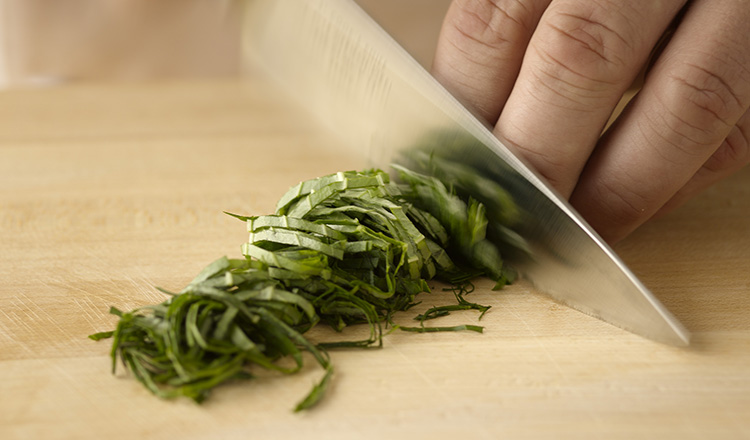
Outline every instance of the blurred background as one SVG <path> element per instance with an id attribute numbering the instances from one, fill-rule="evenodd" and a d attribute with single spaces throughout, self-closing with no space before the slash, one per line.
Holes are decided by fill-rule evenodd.
<path id="1" fill-rule="evenodd" d="M 230 77 L 239 74 L 240 11 L 242 0 L 0 0 L 0 87 L 52 86 L 56 84 L 85 81 L 137 81 L 159 79 L 205 78 Z M 451 0 L 355 0 L 425 66 L 430 66 L 441 22 Z"/>

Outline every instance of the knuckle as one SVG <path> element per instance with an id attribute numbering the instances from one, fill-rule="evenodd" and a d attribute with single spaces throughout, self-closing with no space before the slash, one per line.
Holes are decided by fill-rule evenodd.
<path id="1" fill-rule="evenodd" d="M 705 166 L 711 170 L 716 172 L 750 164 L 750 141 L 747 130 L 743 130 L 743 127 L 737 125 L 730 133 L 719 148 L 711 157 Z"/>
<path id="2" fill-rule="evenodd" d="M 526 40 L 535 27 L 538 13 L 532 8 L 534 2 L 525 2 L 521 0 L 457 0 L 454 4 L 456 9 L 454 26 L 460 35 L 492 50 L 500 48 Z"/>
<path id="3" fill-rule="evenodd" d="M 742 99 L 731 84 L 730 79 L 726 77 L 726 73 L 714 70 L 695 64 L 686 63 L 683 68 L 673 74 L 672 79 L 676 86 L 680 107 L 685 109 L 684 113 L 692 122 L 710 132 L 731 126 L 730 121 L 738 116 L 746 106 Z"/>
<path id="4" fill-rule="evenodd" d="M 637 225 L 641 223 L 651 215 L 656 202 L 641 194 L 631 189 L 634 185 L 627 185 L 620 183 L 613 183 L 606 181 L 602 181 L 598 187 L 597 192 L 597 199 L 601 204 L 601 208 L 600 212 L 606 220 L 607 228 L 615 230 L 622 228 L 627 229 L 633 225 Z"/>
<path id="5" fill-rule="evenodd" d="M 731 144 L 732 158 L 743 165 L 750 165 L 750 134 L 747 129 L 739 128 L 738 129 L 739 134 L 737 139 Z"/>
<path id="6" fill-rule="evenodd" d="M 715 147 L 728 135 L 737 118 L 747 106 L 731 84 L 731 81 L 721 73 L 695 64 L 687 63 L 670 75 L 671 86 L 662 93 L 664 126 L 669 130 L 674 145 L 680 147 L 686 153 L 702 155 L 707 148 Z"/>
<path id="7" fill-rule="evenodd" d="M 635 55 L 631 41 L 636 37 L 627 19 L 620 16 L 599 13 L 597 9 L 571 2 L 565 9 L 559 7 L 551 9 L 546 23 L 549 33 L 539 44 L 538 49 L 543 57 L 550 65 L 550 74 L 569 81 L 588 86 L 598 83 L 612 84 L 622 78 Z"/>

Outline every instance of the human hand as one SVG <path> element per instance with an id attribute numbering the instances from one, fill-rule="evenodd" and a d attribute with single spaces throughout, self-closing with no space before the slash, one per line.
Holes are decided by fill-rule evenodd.
<path id="1" fill-rule="evenodd" d="M 432 74 L 458 98 L 495 126 L 495 134 L 509 143 L 558 190 L 609 243 L 617 242 L 653 216 L 668 212 L 698 192 L 750 163 L 750 1 L 742 0 L 664 0 L 453 0 L 442 28 Z M 651 63 L 640 91 L 603 136 L 602 132 L 616 105 L 647 63 Z M 649 60 L 658 42 L 675 17 L 683 13 L 669 42 Z"/>

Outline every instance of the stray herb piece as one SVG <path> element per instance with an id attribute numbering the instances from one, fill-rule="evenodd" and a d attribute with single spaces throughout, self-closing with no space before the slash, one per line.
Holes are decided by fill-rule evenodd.
<path id="1" fill-rule="evenodd" d="M 484 328 L 480 326 L 470 325 L 457 325 L 459 326 L 445 327 L 406 327 L 400 326 L 399 329 L 403 331 L 419 333 L 446 332 L 463 331 L 472 331 L 482 333 Z"/>
<path id="2" fill-rule="evenodd" d="M 480 311 L 479 320 L 483 317 L 485 313 L 489 310 L 491 306 L 485 306 L 467 301 L 463 296 L 474 290 L 474 286 L 469 281 L 462 284 L 457 284 L 452 287 L 444 290 L 452 290 L 458 303 L 456 304 L 432 307 L 423 313 L 414 318 L 422 323 L 426 320 L 433 319 L 448 315 L 451 311 L 468 310 L 476 310 Z"/>

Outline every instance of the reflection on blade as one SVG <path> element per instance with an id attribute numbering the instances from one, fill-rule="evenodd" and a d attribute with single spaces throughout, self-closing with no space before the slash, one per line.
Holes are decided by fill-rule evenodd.
<path id="1" fill-rule="evenodd" d="M 503 203 L 514 208 L 499 210 L 512 218 L 498 219 L 494 235 L 517 251 L 507 256 L 514 266 L 541 291 L 572 307 L 637 334 L 659 341 L 676 345 L 687 345 L 689 334 L 680 324 L 638 280 L 576 212 L 494 136 L 489 129 L 452 97 L 365 13 L 350 0 L 247 0 L 243 29 L 243 56 L 253 68 L 262 67 L 350 145 L 360 148 L 376 166 L 386 167 L 391 162 L 405 162 L 457 185 L 464 176 L 464 189 L 489 206 Z M 487 181 L 499 183 L 502 192 L 498 192 Z"/>

